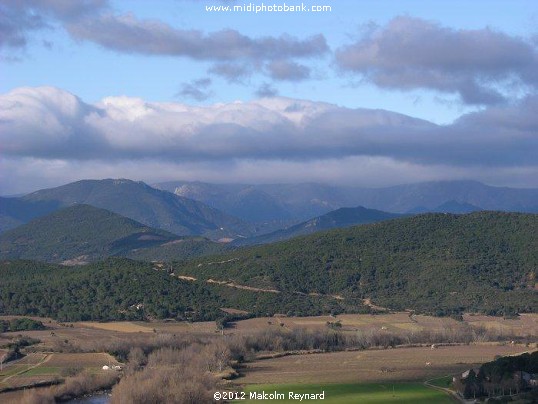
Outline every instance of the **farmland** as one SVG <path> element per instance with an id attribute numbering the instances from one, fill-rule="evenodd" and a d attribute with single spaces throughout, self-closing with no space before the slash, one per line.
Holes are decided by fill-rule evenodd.
<path id="1" fill-rule="evenodd" d="M 441 346 L 432 350 L 431 347 L 417 347 L 360 351 L 326 353 L 303 355 L 293 355 L 256 361 L 248 364 L 242 369 L 243 377 L 238 380 L 249 398 L 249 392 L 275 392 L 284 393 L 287 398 L 290 391 L 301 394 L 325 392 L 325 403 L 347 403 L 351 402 L 372 403 L 450 403 L 455 401 L 446 393 L 426 386 L 423 382 L 432 378 L 432 385 L 446 388 L 453 375 L 481 363 L 492 359 L 498 355 L 512 355 L 522 352 L 525 348 L 520 346 L 491 344 L 474 344 L 461 346 Z M 278 400 L 278 402 L 292 402 L 285 400 Z"/>
<path id="2" fill-rule="evenodd" d="M 390 403 L 394 402 L 401 403 L 417 404 L 426 403 L 433 403 L 442 404 L 455 402 L 450 397 L 442 392 L 428 388 L 420 383 L 391 383 L 381 384 L 373 383 L 357 384 L 352 383 L 348 384 L 289 384 L 267 385 L 256 385 L 248 386 L 245 390 L 248 398 L 251 392 L 275 392 L 282 393 L 288 399 L 290 391 L 296 394 L 310 394 L 324 392 L 324 398 L 322 402 L 332 404 L 345 404 L 353 402 L 358 402 L 367 404 L 374 403 Z M 291 403 L 297 400 L 266 400 L 270 402 Z M 248 400 L 236 402 L 254 403 L 258 400 Z"/>
<path id="3" fill-rule="evenodd" d="M 292 384 L 297 391 L 307 391 L 320 384 L 331 396 L 331 402 L 343 402 L 350 397 L 360 397 L 363 402 L 390 402 L 393 393 L 402 402 L 418 402 L 432 400 L 433 394 L 441 400 L 448 399 L 440 393 L 422 385 L 425 380 L 451 375 L 492 359 L 498 355 L 511 355 L 534 348 L 538 331 L 538 314 L 524 314 L 515 319 L 483 316 L 464 315 L 463 321 L 414 314 L 408 311 L 377 315 L 363 314 L 343 314 L 334 316 L 293 317 L 279 316 L 247 319 L 231 322 L 222 330 L 217 330 L 216 322 L 157 321 L 85 322 L 63 323 L 51 319 L 32 317 L 37 321 L 41 321 L 48 329 L 0 333 L 0 347 L 23 336 L 39 342 L 23 349 L 27 356 L 5 365 L 0 375 L 0 388 L 23 386 L 45 381 L 65 380 L 66 385 L 80 375 L 110 376 L 101 366 L 121 364 L 127 367 L 129 347 L 174 347 L 192 344 L 212 345 L 220 343 L 245 344 L 243 356 L 248 359 L 237 368 L 239 375 L 228 388 L 256 391 L 278 385 L 280 389 Z M 336 334 L 349 341 L 331 350 L 336 352 L 316 353 L 324 350 L 323 345 L 301 345 L 299 338 L 321 338 Z M 0 393 L 0 401 L 21 400 L 22 392 Z M 432 340 L 469 341 L 449 344 L 438 343 L 431 349 Z M 398 336 L 400 344 L 386 343 L 383 337 Z M 396 393 L 387 390 L 387 386 L 394 387 Z M 292 351 L 290 355 L 281 355 L 286 351 Z M 105 352 L 114 352 L 116 358 Z M 6 321 L 13 317 L 1 317 Z"/>
<path id="4" fill-rule="evenodd" d="M 503 335 L 535 338 L 538 333 L 538 314 L 522 314 L 516 319 L 504 319 L 500 317 L 464 315 L 464 322 L 445 317 L 435 317 L 411 314 L 406 312 L 398 312 L 388 314 L 375 315 L 353 314 L 343 314 L 336 316 L 288 317 L 284 316 L 253 318 L 232 322 L 222 332 L 226 335 L 247 335 L 258 332 L 277 329 L 286 330 L 302 329 L 307 330 L 327 330 L 327 322 L 340 322 L 340 332 L 349 335 L 354 335 L 358 332 L 366 333 L 380 331 L 399 333 L 410 332 L 448 332 L 469 325 L 472 329 L 496 332 L 502 340 Z M 55 351 L 69 347 L 80 351 L 97 350 L 101 346 L 120 341 L 143 341 L 154 335 L 216 335 L 216 322 L 159 321 L 145 322 L 139 321 L 62 323 L 51 319 L 32 317 L 41 320 L 49 328 L 45 330 L 28 331 L 23 334 L 40 340 L 42 349 Z M 21 332 L 7 332 L 0 335 L 0 347 L 6 343 Z M 0 317 L 8 320 L 14 317 Z"/>
<path id="5" fill-rule="evenodd" d="M 486 316 L 464 315 L 464 322 L 445 317 L 436 317 L 420 315 L 413 315 L 408 312 L 397 312 L 388 314 L 376 315 L 352 314 L 341 314 L 337 316 L 284 317 L 263 318 L 255 318 L 239 321 L 233 324 L 233 332 L 248 332 L 254 330 L 265 329 L 272 326 L 279 325 L 291 329 L 297 328 L 314 329 L 323 329 L 327 327 L 327 322 L 340 322 L 342 331 L 349 332 L 383 330 L 395 332 L 409 332 L 432 331 L 439 332 L 449 330 L 466 325 L 485 328 L 505 335 L 532 336 L 538 335 L 538 314 L 522 314 L 518 319 L 504 319 L 500 317 Z"/>
<path id="6" fill-rule="evenodd" d="M 108 323 L 88 322 L 77 323 L 78 326 L 86 327 L 95 329 L 111 331 L 123 333 L 152 333 L 156 332 L 175 333 L 212 333 L 215 329 L 215 322 L 210 321 L 204 322 L 182 322 L 172 321 L 168 322 L 164 321 L 160 321 L 156 322 L 112 322 Z"/>
<path id="7" fill-rule="evenodd" d="M 476 329 L 491 330 L 501 335 L 513 335 L 532 338 L 538 335 L 538 314 L 522 314 L 516 319 L 504 319 L 500 317 L 464 315 L 464 322 L 445 317 L 435 317 L 411 314 L 406 311 L 387 314 L 375 315 L 353 314 L 343 314 L 336 316 L 291 317 L 283 316 L 254 318 L 231 322 L 223 333 L 229 335 L 250 334 L 266 330 L 283 329 L 327 330 L 327 322 L 340 322 L 341 326 L 340 331 L 353 336 L 357 332 L 385 331 L 398 333 L 427 331 L 432 332 L 446 332 L 463 327 L 470 326 Z M 215 322 L 159 321 L 144 322 L 140 321 L 60 323 L 54 320 L 40 318 L 49 329 L 27 332 L 23 334 L 39 339 L 46 348 L 54 349 L 67 344 L 83 350 L 97 350 L 97 340 L 103 345 L 116 341 L 129 340 L 135 341 L 149 338 L 150 334 L 215 335 L 216 329 Z M 0 346 L 20 332 L 0 334 Z M 13 317 L 0 317 L 6 319 Z"/>
<path id="8" fill-rule="evenodd" d="M 107 365 L 118 365 L 119 363 L 111 356 L 105 353 L 30 353 L 22 359 L 13 364 L 4 367 L 0 374 L 0 388 L 28 385 L 38 381 L 53 380 L 65 374 L 66 369 L 75 372 L 79 372 L 83 370 L 87 370 L 93 372 L 98 372 L 102 370 L 102 366 Z"/>
<path id="9" fill-rule="evenodd" d="M 525 347 L 519 346 L 492 344 L 475 344 L 458 346 L 442 346 L 432 350 L 430 347 L 419 347 L 373 350 L 336 352 L 305 355 L 291 355 L 278 358 L 262 360 L 247 364 L 243 370 L 244 376 L 240 382 L 248 385 L 252 384 L 319 383 L 361 383 L 415 381 L 423 381 L 429 379 L 459 372 L 475 365 L 492 360 L 497 355 L 510 355 L 526 351 Z"/>

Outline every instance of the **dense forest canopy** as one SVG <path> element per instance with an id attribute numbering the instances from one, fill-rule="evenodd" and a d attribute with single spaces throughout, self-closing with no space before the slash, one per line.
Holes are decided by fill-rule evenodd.
<path id="1" fill-rule="evenodd" d="M 443 214 L 428 214 L 319 233 L 278 243 L 238 250 L 221 256 L 196 259 L 177 269 L 185 275 L 233 281 L 252 286 L 307 293 L 338 294 L 348 297 L 371 298 L 378 304 L 394 309 L 411 309 L 439 315 L 469 311 L 484 312 L 494 314 L 518 311 L 536 311 L 538 307 L 538 294 L 534 288 L 538 263 L 538 215 L 494 212 L 478 212 L 465 215 Z"/>
<path id="2" fill-rule="evenodd" d="M 264 316 L 279 313 L 298 315 L 316 315 L 333 312 L 367 312 L 367 308 L 356 302 L 341 302 L 331 298 L 307 296 L 290 293 L 263 293 L 229 288 L 224 286 L 181 280 L 171 275 L 168 268 L 156 268 L 153 264 L 117 258 L 79 267 L 67 267 L 30 261 L 0 261 L 0 314 L 42 316 L 55 318 L 62 321 L 103 320 L 146 320 L 154 318 L 175 318 L 181 320 L 213 320 L 225 315 L 221 308 L 234 308 L 246 311 L 251 315 Z"/>
<path id="3" fill-rule="evenodd" d="M 375 304 L 394 310 L 412 310 L 425 314 L 446 315 L 473 312 L 501 315 L 512 315 L 518 312 L 536 312 L 538 308 L 538 294 L 535 288 L 538 263 L 538 215 L 480 212 L 466 215 L 428 214 L 319 233 L 274 244 L 240 249 L 224 254 L 191 260 L 185 259 L 161 266 L 148 262 L 114 259 L 74 268 L 31 261 L 5 261 L 0 264 L 0 313 L 7 314 L 49 316 L 64 320 L 101 320 L 171 318 L 198 320 L 219 318 L 223 308 L 234 308 L 259 316 L 276 314 L 310 315 L 347 312 L 367 312 L 362 299 L 371 299 Z M 227 284 L 208 283 L 209 279 Z M 244 286 L 272 291 L 240 288 Z M 188 280 L 179 276 L 196 278 Z"/>

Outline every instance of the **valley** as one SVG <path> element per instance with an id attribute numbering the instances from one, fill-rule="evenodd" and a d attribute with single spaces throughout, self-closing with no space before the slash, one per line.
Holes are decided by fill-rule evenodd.
<path id="1" fill-rule="evenodd" d="M 424 400 L 449 400 L 449 396 L 422 385 L 424 381 L 458 373 L 500 355 L 511 355 L 534 350 L 538 331 L 538 314 L 523 315 L 518 319 L 504 319 L 496 317 L 464 315 L 463 322 L 447 318 L 412 315 L 405 313 L 303 317 L 270 317 L 232 321 L 221 331 L 214 322 L 184 322 L 170 321 L 93 323 L 89 322 L 58 322 L 52 319 L 32 317 L 46 326 L 46 330 L 24 331 L 23 336 L 36 342 L 24 349 L 26 357 L 5 365 L 0 373 L 0 401 L 8 403 L 20 402 L 32 396 L 32 391 L 17 390 L 20 386 L 53 384 L 35 390 L 34 397 L 45 397 L 49 394 L 68 396 L 99 386 L 111 386 L 122 373 L 128 378 L 132 371 L 135 348 L 149 352 L 170 346 L 226 342 L 230 346 L 243 345 L 240 363 L 232 364 L 236 375 L 229 381 L 224 373 L 215 372 L 215 378 L 224 377 L 215 387 L 220 391 L 297 391 L 307 393 L 325 390 L 330 403 L 356 396 L 362 400 L 374 399 L 388 390 L 391 394 L 383 400 L 403 399 L 408 393 L 410 399 L 424 396 Z M 318 345 L 314 340 L 325 335 L 339 335 L 350 340 L 339 347 Z M 384 346 L 382 336 L 408 335 L 411 339 L 396 345 Z M 0 334 L 0 345 L 17 339 L 17 333 Z M 342 324 L 338 329 L 329 329 L 328 324 L 334 322 Z M 118 365 L 122 370 L 106 370 Z M 9 322 L 14 317 L 1 317 Z M 270 335 L 271 340 L 259 345 Z"/>
<path id="2" fill-rule="evenodd" d="M 538 1 L 308 1 L 165 0 L 0 0 L 0 404 L 192 404 L 287 403 L 358 404 L 538 404 Z"/>

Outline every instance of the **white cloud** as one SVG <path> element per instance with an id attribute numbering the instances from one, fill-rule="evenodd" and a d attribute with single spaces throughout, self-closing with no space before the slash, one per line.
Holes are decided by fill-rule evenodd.
<path id="1" fill-rule="evenodd" d="M 437 23 L 407 16 L 393 18 L 386 26 L 371 30 L 355 42 L 336 50 L 336 61 L 342 70 L 359 74 L 365 79 L 380 87 L 407 91 L 415 89 L 431 89 L 446 93 L 458 94 L 463 102 L 470 104 L 493 104 L 506 101 L 508 93 L 513 96 L 513 89 L 527 86 L 536 90 L 538 83 L 538 49 L 532 41 L 510 35 L 487 28 L 472 30 L 456 29 L 442 26 Z"/>
<path id="2" fill-rule="evenodd" d="M 17 161 L 34 167 L 36 178 L 100 177 L 99 173 L 112 177 L 125 176 L 153 180 L 190 176 L 190 179 L 217 179 L 225 177 L 230 181 L 279 181 L 283 179 L 342 181 L 359 181 L 364 184 L 420 180 L 452 177 L 482 179 L 495 176 L 523 184 L 535 184 L 531 177 L 537 172 L 538 138 L 538 119 L 534 113 L 537 97 L 528 97 L 514 105 L 500 106 L 465 115 L 452 124 L 443 126 L 384 110 L 349 109 L 326 103 L 277 97 L 241 102 L 196 106 L 180 103 L 157 103 L 124 96 L 108 97 L 93 106 L 58 88 L 41 87 L 37 88 L 19 88 L 0 96 L 0 140 L 5 167 L 2 182 L 13 183 L 12 178 L 25 178 L 30 181 L 28 173 L 18 166 Z"/>

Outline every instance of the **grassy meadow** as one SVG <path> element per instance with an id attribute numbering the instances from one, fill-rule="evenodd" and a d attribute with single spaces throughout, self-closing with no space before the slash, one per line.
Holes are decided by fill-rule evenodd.
<path id="1" fill-rule="evenodd" d="M 271 393 L 276 391 L 285 394 L 286 400 L 266 400 L 266 402 L 271 402 L 288 403 L 297 402 L 297 400 L 288 400 L 288 392 L 292 392 L 302 394 L 309 393 L 307 394 L 325 392 L 323 403 L 336 404 L 361 403 L 365 404 L 376 403 L 407 403 L 419 404 L 434 403 L 439 404 L 455 402 L 449 395 L 440 391 L 429 388 L 420 383 L 375 383 L 357 384 L 347 383 L 345 384 L 284 384 L 262 385 L 251 385 L 246 387 L 245 392 L 248 399 L 250 392 L 262 392 Z M 257 402 L 257 400 L 247 400 L 241 401 L 236 401 L 236 403 L 242 402 L 249 403 Z"/>

